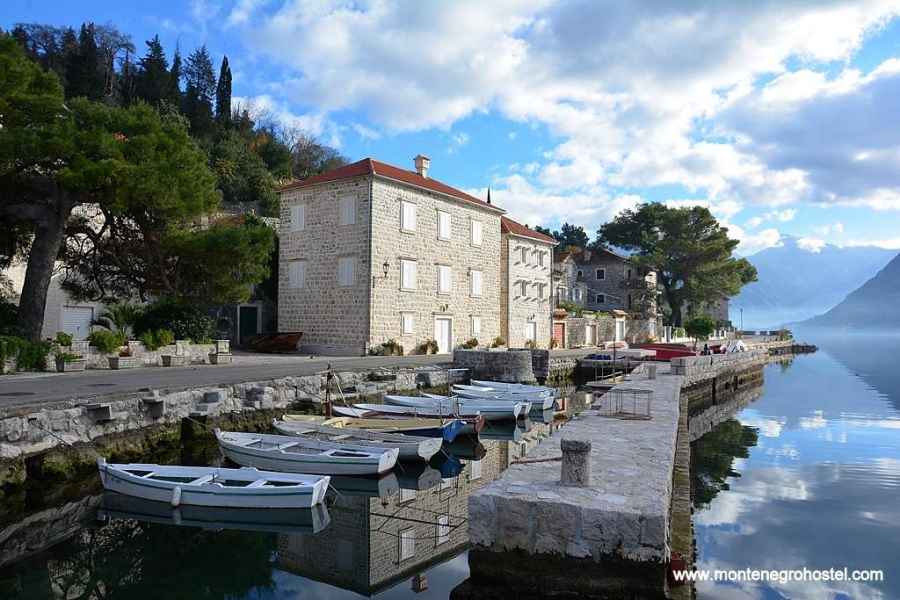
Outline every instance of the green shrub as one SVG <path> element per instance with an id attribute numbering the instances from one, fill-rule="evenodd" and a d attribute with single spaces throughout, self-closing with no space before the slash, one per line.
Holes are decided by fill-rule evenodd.
<path id="1" fill-rule="evenodd" d="M 162 330 L 170 331 L 176 339 L 189 339 L 199 343 L 209 343 L 215 335 L 215 320 L 198 307 L 166 300 L 162 300 L 147 307 L 134 324 L 134 332 L 140 338 L 144 333 Z"/>
<path id="2" fill-rule="evenodd" d="M 164 329 L 162 329 L 155 331 L 148 331 L 141 334 L 138 338 L 143 344 L 147 350 L 154 351 L 164 346 L 174 343 L 175 337 L 172 331 Z"/>
<path id="3" fill-rule="evenodd" d="M 46 360 L 51 348 L 51 343 L 44 341 L 32 343 L 23 338 L 12 336 L 0 336 L 0 362 L 9 359 L 14 359 L 16 363 L 16 368 L 20 370 L 46 370 Z"/>
<path id="4" fill-rule="evenodd" d="M 127 335 L 132 329 L 135 323 L 143 312 L 142 306 L 125 302 L 118 302 L 105 305 L 105 309 L 100 315 L 92 324 L 117 332 L 123 332 Z"/>
<path id="5" fill-rule="evenodd" d="M 525 344 L 526 348 L 532 349 L 536 349 L 537 345 L 535 340 L 527 340 Z"/>
<path id="6" fill-rule="evenodd" d="M 469 349 L 473 349 L 478 347 L 479 343 L 477 339 L 473 337 L 462 344 L 462 348 Z"/>
<path id="7" fill-rule="evenodd" d="M 119 347 L 124 345 L 127 341 L 126 336 L 123 332 L 114 332 L 107 330 L 99 330 L 91 333 L 88 337 L 90 345 L 95 346 L 102 354 L 109 354 L 115 352 Z"/>
<path id="8" fill-rule="evenodd" d="M 437 341 L 433 339 L 427 339 L 419 345 L 416 349 L 417 353 L 422 354 L 435 354 L 438 352 L 439 348 Z"/>
<path id="9" fill-rule="evenodd" d="M 502 347 L 506 345 L 506 342 L 504 338 L 500 336 L 497 336 L 493 341 L 491 347 L 494 348 Z"/>
<path id="10" fill-rule="evenodd" d="M 684 325 L 685 332 L 691 337 L 697 340 L 704 340 L 708 339 L 715 329 L 715 322 L 709 315 L 699 315 L 688 320 Z"/>
<path id="11" fill-rule="evenodd" d="M 54 356 L 55 360 L 67 363 L 73 362 L 82 358 L 80 354 L 73 353 L 60 351 L 57 351 Z"/>
<path id="12" fill-rule="evenodd" d="M 73 336 L 64 332 L 60 331 L 56 333 L 56 337 L 55 342 L 60 346 L 71 346 L 73 341 Z"/>
<path id="13" fill-rule="evenodd" d="M 381 345 L 384 350 L 383 355 L 392 356 L 401 356 L 404 354 L 404 350 L 403 346 L 393 339 L 389 339 L 388 341 L 382 343 Z"/>

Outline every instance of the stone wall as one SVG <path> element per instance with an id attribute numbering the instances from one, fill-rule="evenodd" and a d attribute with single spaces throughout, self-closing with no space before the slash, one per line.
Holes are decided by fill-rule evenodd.
<path id="1" fill-rule="evenodd" d="M 373 182 L 373 235 L 372 274 L 375 281 L 369 308 L 371 327 L 368 338 L 369 345 L 378 345 L 389 339 L 399 340 L 408 354 L 423 342 L 435 337 L 435 317 L 442 316 L 452 318 L 452 348 L 475 336 L 483 344 L 489 343 L 500 334 L 500 257 L 501 251 L 500 212 L 400 183 L 377 178 Z M 416 260 L 417 290 L 401 290 L 401 259 Z M 416 231 L 401 231 L 401 200 L 416 204 Z M 438 264 L 451 267 L 451 293 L 438 294 Z M 451 215 L 451 239 L 444 240 L 438 238 L 438 209 Z M 474 298 L 470 292 L 470 270 L 482 270 L 482 295 Z M 473 246 L 471 242 L 471 224 L 474 219 L 482 222 L 482 246 Z M 414 322 L 413 334 L 404 335 L 401 331 L 401 313 L 410 313 Z M 474 336 L 472 329 L 472 316 L 481 318 L 481 333 Z M 389 266 L 388 276 L 384 277 L 382 266 L 386 262 Z"/>
<path id="2" fill-rule="evenodd" d="M 372 270 L 370 245 L 371 201 L 371 177 L 365 176 L 320 184 L 316 186 L 283 192 L 281 196 L 281 222 L 280 231 L 278 327 L 280 331 L 303 332 L 303 349 L 308 352 L 362 355 L 365 351 L 369 321 L 368 308 L 372 283 Z M 355 261 L 354 283 L 350 287 L 338 286 L 338 262 L 343 257 L 353 257 Z M 355 224 L 340 225 L 340 199 L 352 196 L 356 205 Z M 300 288 L 292 287 L 290 277 L 291 262 L 305 260 L 305 280 Z M 301 204 L 305 206 L 305 222 L 302 231 L 292 231 L 292 209 Z"/>
<path id="3" fill-rule="evenodd" d="M 524 347 L 526 342 L 525 331 L 526 323 L 534 322 L 536 330 L 536 345 L 541 348 L 549 347 L 551 332 L 550 326 L 551 306 L 551 273 L 553 249 L 551 244 L 528 238 L 503 233 L 501 260 L 501 274 L 502 286 L 501 299 L 501 334 L 510 347 Z M 535 252 L 543 253 L 543 265 L 539 264 Z M 521 257 L 524 249 L 527 261 Z M 524 295 L 522 289 L 523 281 L 526 289 Z"/>
<path id="4" fill-rule="evenodd" d="M 532 364 L 532 352 L 528 350 L 459 350 L 454 350 L 453 361 L 454 368 L 468 368 L 471 378 L 513 383 L 533 383 L 536 379 Z"/>
<path id="5" fill-rule="evenodd" d="M 179 340 L 173 344 L 161 347 L 153 351 L 147 350 L 142 342 L 131 340 L 127 345 L 133 357 L 139 358 L 142 366 L 162 366 L 161 355 L 168 355 L 185 356 L 185 364 L 204 364 L 209 363 L 209 354 L 216 351 L 216 343 L 202 344 L 195 344 L 185 340 Z M 70 351 L 81 355 L 87 360 L 87 369 L 108 369 L 109 365 L 106 354 L 101 353 L 96 347 L 91 346 L 85 341 L 77 341 L 72 344 Z M 48 361 L 48 367 L 52 371 L 55 367 L 52 355 Z"/>

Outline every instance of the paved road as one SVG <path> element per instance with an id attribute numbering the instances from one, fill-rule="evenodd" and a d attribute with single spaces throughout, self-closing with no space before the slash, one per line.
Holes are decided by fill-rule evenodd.
<path id="1" fill-rule="evenodd" d="M 279 377 L 310 375 L 325 370 L 330 363 L 338 370 L 358 370 L 382 367 L 411 367 L 446 363 L 451 359 L 446 355 L 423 355 L 399 357 L 324 357 L 310 358 L 257 355 L 236 356 L 235 364 L 218 366 L 202 365 L 180 368 L 145 368 L 130 370 L 89 370 L 82 373 L 60 374 L 56 373 L 24 374 L 0 377 L 0 408 L 35 404 L 101 395 L 135 392 L 143 388 L 172 389 L 274 379 Z"/>

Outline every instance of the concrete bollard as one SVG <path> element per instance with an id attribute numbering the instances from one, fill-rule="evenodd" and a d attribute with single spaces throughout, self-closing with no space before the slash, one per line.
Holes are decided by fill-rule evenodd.
<path id="1" fill-rule="evenodd" d="M 586 440 L 563 438 L 561 442 L 562 459 L 561 476 L 561 486 L 586 487 L 590 484 L 591 471 L 590 458 L 591 442 Z"/>
<path id="2" fill-rule="evenodd" d="M 645 367 L 647 372 L 647 376 L 649 380 L 655 380 L 657 373 L 657 364 L 646 364 Z"/>

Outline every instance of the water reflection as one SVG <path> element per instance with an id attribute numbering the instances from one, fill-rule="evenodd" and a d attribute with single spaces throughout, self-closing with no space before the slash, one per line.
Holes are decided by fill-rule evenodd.
<path id="1" fill-rule="evenodd" d="M 695 444 L 698 475 L 704 478 L 696 482 L 694 523 L 700 569 L 778 569 L 847 567 L 851 569 L 884 569 L 887 581 L 879 583 L 700 584 L 698 590 L 699 598 L 896 598 L 900 596 L 896 557 L 900 554 L 900 505 L 897 494 L 900 484 L 900 376 L 895 359 L 887 363 L 882 357 L 900 354 L 900 338 L 852 347 L 844 339 L 837 350 L 826 340 L 810 339 L 822 348 L 818 354 L 797 358 L 788 371 L 777 365 L 767 366 L 765 392 L 759 400 Z M 758 431 L 755 442 L 748 431 Z"/>

